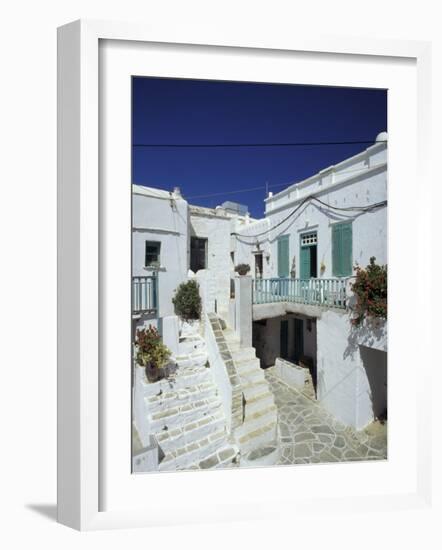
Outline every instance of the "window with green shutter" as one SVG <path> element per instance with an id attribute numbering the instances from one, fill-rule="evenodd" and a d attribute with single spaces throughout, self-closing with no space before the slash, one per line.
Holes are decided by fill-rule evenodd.
<path id="1" fill-rule="evenodd" d="M 342 223 L 334 224 L 332 227 L 332 267 L 333 275 L 337 277 L 352 276 L 353 267 L 352 244 L 352 222 L 344 222 Z"/>
<path id="2" fill-rule="evenodd" d="M 278 263 L 278 277 L 285 278 L 289 276 L 289 235 L 284 235 L 279 237 L 277 241 Z"/>

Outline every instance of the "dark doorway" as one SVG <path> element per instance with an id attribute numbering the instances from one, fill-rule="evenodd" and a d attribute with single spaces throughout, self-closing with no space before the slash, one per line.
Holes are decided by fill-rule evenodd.
<path id="1" fill-rule="evenodd" d="M 294 362 L 298 365 L 300 359 L 304 353 L 304 334 L 303 336 L 304 328 L 304 323 L 302 319 L 295 318 L 294 321 Z"/>
<path id="2" fill-rule="evenodd" d="M 288 359 L 288 321 L 286 320 L 281 320 L 280 331 L 280 357 L 284 359 Z"/>
<path id="3" fill-rule="evenodd" d="M 195 273 L 200 270 L 207 268 L 207 239 L 195 237 L 191 237 L 190 263 L 190 269 Z"/>
<path id="4" fill-rule="evenodd" d="M 255 278 L 260 280 L 263 276 L 263 257 L 262 253 L 258 253 L 260 254 L 255 254 Z"/>

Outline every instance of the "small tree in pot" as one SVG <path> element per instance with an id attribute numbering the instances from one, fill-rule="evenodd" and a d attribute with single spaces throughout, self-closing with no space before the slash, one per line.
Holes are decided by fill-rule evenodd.
<path id="1" fill-rule="evenodd" d="M 174 303 L 175 312 L 183 322 L 191 322 L 201 318 L 201 314 L 202 306 L 198 283 L 194 280 L 190 280 L 179 285 L 176 291 L 175 295 L 172 299 L 173 305 Z"/>
<path id="2" fill-rule="evenodd" d="M 235 272 L 236 272 L 241 276 L 245 276 L 250 270 L 250 266 L 251 265 L 242 263 L 243 264 L 238 264 L 235 268 Z"/>
<path id="3" fill-rule="evenodd" d="M 162 343 L 161 338 L 157 330 L 154 327 L 150 326 L 146 329 L 137 330 L 135 345 L 136 347 L 136 360 L 137 364 L 145 369 L 146 376 L 149 382 L 154 382 L 165 377 L 165 368 L 170 358 L 171 354 L 170 350 Z"/>

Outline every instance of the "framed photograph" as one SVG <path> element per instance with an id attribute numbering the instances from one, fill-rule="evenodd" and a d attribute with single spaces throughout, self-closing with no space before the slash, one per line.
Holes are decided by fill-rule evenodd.
<path id="1" fill-rule="evenodd" d="M 342 510 L 426 506 L 430 497 L 428 402 L 425 390 L 430 370 L 415 366 L 431 335 L 425 331 L 416 339 L 416 322 L 429 308 L 428 248 L 422 245 L 429 230 L 426 206 L 431 195 L 427 159 L 430 107 L 427 96 L 430 46 L 425 43 L 340 38 L 314 39 L 287 37 L 274 44 L 251 43 L 226 35 L 225 42 L 209 44 L 195 36 L 159 36 L 137 25 L 80 21 L 59 28 L 58 87 L 59 204 L 58 521 L 80 530 L 290 516 L 333 507 Z M 413 286 L 405 275 L 412 260 L 417 276 Z"/>

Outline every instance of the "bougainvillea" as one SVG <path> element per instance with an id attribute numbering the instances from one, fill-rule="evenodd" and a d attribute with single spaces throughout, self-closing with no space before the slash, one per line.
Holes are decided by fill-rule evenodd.
<path id="1" fill-rule="evenodd" d="M 351 284 L 352 291 L 356 294 L 356 304 L 354 310 L 355 316 L 352 320 L 353 325 L 358 326 L 363 322 L 364 318 L 378 318 L 387 319 L 387 266 L 378 265 L 375 261 L 376 257 L 371 257 L 369 265 L 364 269 L 358 266 L 355 267 L 356 275 L 355 282 Z"/>

